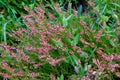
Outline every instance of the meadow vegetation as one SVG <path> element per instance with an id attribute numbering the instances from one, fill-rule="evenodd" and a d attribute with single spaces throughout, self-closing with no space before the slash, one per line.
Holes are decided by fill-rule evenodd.
<path id="1" fill-rule="evenodd" d="M 120 0 L 86 0 L 87 6 L 84 12 L 82 11 L 82 7 L 78 10 L 74 9 L 71 5 L 71 3 L 68 4 L 67 10 L 63 10 L 63 7 L 59 5 L 64 3 L 60 0 L 58 2 L 54 0 L 50 3 L 46 0 L 29 0 L 31 1 L 23 0 L 0 0 L 0 80 L 116 80 L 120 79 Z"/>

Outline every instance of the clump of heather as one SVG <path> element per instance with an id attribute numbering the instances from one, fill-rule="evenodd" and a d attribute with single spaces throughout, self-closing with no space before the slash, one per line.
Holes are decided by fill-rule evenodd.
<path id="1" fill-rule="evenodd" d="M 20 42 L 16 45 L 0 44 L 1 57 L 0 60 L 1 61 L 0 66 L 0 76 L 1 76 L 5 79 L 23 79 L 28 80 L 26 79 L 34 80 L 38 79 L 45 80 L 49 79 L 53 80 L 57 80 L 57 78 L 63 74 L 65 79 L 88 80 L 101 79 L 109 79 L 115 76 L 116 77 L 120 77 L 120 65 L 118 61 L 120 60 L 120 56 L 119 54 L 120 50 L 118 50 L 119 46 L 118 41 L 116 37 L 115 32 L 111 32 L 111 30 L 108 25 L 106 21 L 102 20 L 98 23 L 95 23 L 93 28 L 93 26 L 94 14 L 100 17 L 98 13 L 98 12 L 91 11 L 93 15 L 89 14 L 87 14 L 79 16 L 79 12 L 74 10 L 73 9 L 73 14 L 69 16 L 68 11 L 68 13 L 61 10 L 57 7 L 55 7 L 56 13 L 57 11 L 59 16 L 58 18 L 52 14 L 48 12 L 50 19 L 46 18 L 44 9 L 40 7 L 35 7 L 33 11 L 27 7 L 23 8 L 30 14 L 26 14 L 22 15 L 23 21 L 26 27 L 27 28 L 19 28 L 16 30 L 12 30 L 12 34 L 8 33 L 8 35 L 12 38 Z M 88 2 L 91 7 L 94 10 L 95 5 L 91 0 Z M 93 29 L 99 24 L 103 26 L 99 28 L 97 29 Z M 108 76 L 112 74 L 114 74 L 114 76 Z M 64 13 L 65 14 L 60 14 L 60 13 Z"/>
<path id="2" fill-rule="evenodd" d="M 1 65 L 0 69 L 1 74 L 0 75 L 4 77 L 2 78 L 9 79 L 18 79 L 16 78 L 25 79 L 33 79 L 31 80 L 38 79 L 43 79 L 46 77 L 43 77 L 39 74 L 43 73 L 40 71 L 42 66 L 47 64 L 52 66 L 53 67 L 55 66 L 62 61 L 66 59 L 64 55 L 65 51 L 63 43 L 62 38 L 67 37 L 67 32 L 61 25 L 53 25 L 49 23 L 45 23 L 45 18 L 44 13 L 45 13 L 43 9 L 36 6 L 34 10 L 31 10 L 27 7 L 24 9 L 30 13 L 27 15 L 23 15 L 23 21 L 27 28 L 18 28 L 18 30 L 12 30 L 13 35 L 9 33 L 8 35 L 15 38 L 15 39 L 20 41 L 20 43 L 16 46 L 12 46 L 5 44 L 1 44 L 2 51 L 5 51 L 1 53 L 2 56 L 1 61 Z M 51 54 L 56 52 L 58 50 L 61 52 L 55 53 L 61 55 L 57 57 L 52 56 Z M 50 74 L 46 74 L 48 76 L 50 76 Z M 39 71 L 39 72 L 37 71 L 38 69 Z M 64 35 L 65 33 L 66 35 Z M 43 74 L 45 75 L 45 73 Z"/>

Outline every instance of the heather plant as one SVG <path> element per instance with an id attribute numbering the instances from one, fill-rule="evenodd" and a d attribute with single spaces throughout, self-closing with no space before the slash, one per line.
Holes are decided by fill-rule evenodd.
<path id="1" fill-rule="evenodd" d="M 91 10 L 82 14 L 81 15 L 79 11 L 73 10 L 73 13 L 71 13 L 70 5 L 68 6 L 69 8 L 67 12 L 61 10 L 61 9 L 58 4 L 54 4 L 54 8 L 55 12 L 59 15 L 58 17 L 51 13 L 50 12 L 47 19 L 45 15 L 44 16 L 45 10 L 45 8 L 41 6 L 42 7 L 36 6 L 33 10 L 26 6 L 23 8 L 29 13 L 27 14 L 22 14 L 23 23 L 24 23 L 26 27 L 22 28 L 14 29 L 10 30 L 13 32 L 6 33 L 10 38 L 10 40 L 14 38 L 17 43 L 11 42 L 9 42 L 13 44 L 11 46 L 8 42 L 0 44 L 1 57 L 0 58 L 0 73 L 1 79 L 8 79 L 12 80 L 17 79 L 24 80 L 37 80 L 35 79 L 42 80 L 94 80 L 98 79 L 99 80 L 103 79 L 107 80 L 112 79 L 119 79 L 120 75 L 120 64 L 119 62 L 120 58 L 119 41 L 116 35 L 117 34 L 118 36 L 119 30 L 115 27 L 119 26 L 119 20 L 120 19 L 116 18 L 115 23 L 112 29 L 111 27 L 108 16 L 106 16 L 102 15 L 99 11 L 100 9 L 97 10 L 98 6 L 97 6 L 90 0 L 88 3 Z"/>
<path id="2" fill-rule="evenodd" d="M 0 3 L 1 7 L 0 5 L 0 9 L 1 9 L 3 13 L 2 14 L 10 16 L 13 18 L 15 18 L 20 17 L 20 13 L 24 13 L 23 5 L 24 7 L 24 5 L 29 6 L 32 10 L 35 4 L 35 1 L 29 0 L 31 1 L 21 0 L 23 1 L 16 0 L 12 1 L 14 0 L 1 0 Z M 5 15 L 4 17 L 6 17 Z"/>
<path id="3" fill-rule="evenodd" d="M 24 27 L 24 24 L 22 23 L 21 14 L 27 14 L 27 13 L 24 9 L 23 7 L 26 5 L 27 6 L 32 9 L 33 9 L 36 4 L 37 6 L 37 1 L 31 0 L 28 1 L 24 0 L 21 1 L 17 0 L 0 0 L 0 22 L 1 20 L 0 25 L 0 42 L 4 42 L 3 41 L 5 42 L 10 39 L 7 35 L 6 32 L 11 32 L 11 29 L 16 29 L 18 27 Z M 9 40 L 8 43 L 10 42 Z"/>

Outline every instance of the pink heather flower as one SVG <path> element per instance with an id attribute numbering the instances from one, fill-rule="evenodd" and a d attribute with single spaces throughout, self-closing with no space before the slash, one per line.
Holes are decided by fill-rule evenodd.
<path id="1" fill-rule="evenodd" d="M 23 36 L 23 32 L 25 32 L 27 30 L 20 28 L 19 27 L 17 31 L 12 30 L 12 32 L 22 38 Z"/>
<path id="2" fill-rule="evenodd" d="M 51 45 L 49 43 L 45 41 L 41 41 L 41 44 L 45 46 L 45 47 L 49 47 Z"/>
<path id="3" fill-rule="evenodd" d="M 41 54 L 43 53 L 43 48 L 39 47 L 41 48 L 37 48 L 38 53 Z"/>
<path id="4" fill-rule="evenodd" d="M 46 58 L 46 55 L 40 55 L 39 57 L 40 59 L 45 58 Z"/>
<path id="5" fill-rule="evenodd" d="M 77 65 L 80 65 L 82 63 L 80 62 L 82 61 L 78 60 L 76 61 Z"/>
<path id="6" fill-rule="evenodd" d="M 73 50 L 75 51 L 77 48 L 76 44 L 73 45 Z"/>
<path id="7" fill-rule="evenodd" d="M 84 39 L 80 38 L 80 41 L 85 44 L 93 48 L 94 47 L 94 43 L 92 43 L 92 44 L 85 41 Z"/>
<path id="8" fill-rule="evenodd" d="M 116 76 L 120 78 L 120 72 L 116 72 L 116 74 L 115 72 Z"/>
<path id="9" fill-rule="evenodd" d="M 29 12 L 29 8 L 26 6 L 24 6 L 24 9 Z"/>
<path id="10" fill-rule="evenodd" d="M 103 59 L 103 53 L 101 49 L 99 49 L 96 51 L 98 56 L 99 57 L 102 59 Z"/>
<path id="11" fill-rule="evenodd" d="M 21 59 L 21 58 L 18 54 L 11 52 L 11 56 L 16 58 L 17 61 L 20 61 Z"/>
<path id="12" fill-rule="evenodd" d="M 81 38 L 80 37 L 80 41 L 85 44 L 88 45 L 90 44 L 83 39 Z"/>
<path id="13" fill-rule="evenodd" d="M 13 72 L 12 76 L 17 76 L 21 77 L 25 75 L 24 74 L 22 71 L 18 71 L 20 72 L 14 73 Z"/>
<path id="14" fill-rule="evenodd" d="M 21 50 L 19 49 L 16 49 L 17 53 L 21 54 L 25 53 Z"/>
<path id="15" fill-rule="evenodd" d="M 8 51 L 10 51 L 11 47 L 12 46 L 6 45 L 1 45 Z"/>
<path id="16" fill-rule="evenodd" d="M 38 24 L 39 25 L 45 24 L 44 23 L 41 19 L 37 19 L 36 21 Z"/>
<path id="17" fill-rule="evenodd" d="M 74 10 L 74 16 L 77 17 L 78 11 Z"/>
<path id="18" fill-rule="evenodd" d="M 31 57 L 24 55 L 20 58 L 23 60 L 27 62 L 29 62 L 29 58 Z"/>
<path id="19" fill-rule="evenodd" d="M 73 38 L 73 37 L 69 32 L 67 35 L 68 38 Z"/>
<path id="20" fill-rule="evenodd" d="M 60 8 L 56 7 L 55 8 L 55 9 L 57 12 L 62 13 L 63 12 Z M 58 6 L 57 4 L 56 6 Z"/>
<path id="21" fill-rule="evenodd" d="M 83 35 L 84 35 L 84 31 L 81 31 L 80 34 Z"/>
<path id="22" fill-rule="evenodd" d="M 45 12 L 44 10 L 38 7 L 35 7 L 35 10 L 42 14 L 46 13 Z"/>
<path id="23" fill-rule="evenodd" d="M 5 73 L 3 77 L 6 79 L 10 78 L 10 75 L 6 74 Z"/>
<path id="24" fill-rule="evenodd" d="M 57 41 L 57 42 L 61 42 L 62 44 L 62 42 L 60 37 Z"/>
<path id="25" fill-rule="evenodd" d="M 99 30 L 97 34 L 95 36 L 96 42 L 99 42 L 100 39 L 103 31 L 101 30 Z"/>
<path id="26" fill-rule="evenodd" d="M 50 39 L 54 37 L 54 35 L 50 32 L 47 31 L 46 33 L 48 38 L 49 36 Z"/>
<path id="27" fill-rule="evenodd" d="M 0 75 L 3 75 L 5 73 L 0 72 Z"/>
<path id="28" fill-rule="evenodd" d="M 31 14 L 23 16 L 24 19 L 28 18 L 32 16 L 35 18 L 38 25 L 43 24 L 43 20 L 41 19 L 44 19 L 44 16 L 43 16 L 45 12 L 44 10 L 38 7 L 35 7 L 35 12 L 31 10 L 27 7 L 24 7 L 26 11 L 27 11 Z M 27 18 L 27 16 L 28 16 L 28 17 Z M 28 21 L 29 21 L 29 20 L 28 19 Z"/>
<path id="29" fill-rule="evenodd" d="M 114 60 L 115 61 L 120 60 L 120 55 L 115 54 L 113 55 L 106 55 L 102 54 L 102 57 L 106 60 L 112 62 Z"/>
<path id="30" fill-rule="evenodd" d="M 24 73 L 22 71 L 18 71 L 20 72 L 17 72 L 17 76 L 22 76 L 20 77 L 24 76 Z"/>
<path id="31" fill-rule="evenodd" d="M 7 63 L 3 63 L 2 66 L 3 64 L 3 68 L 11 72 L 14 72 L 14 69 L 10 68 L 12 67 L 9 67 Z"/>
<path id="32" fill-rule="evenodd" d="M 104 69 L 101 65 L 99 60 L 97 59 L 93 59 L 93 63 L 96 64 L 99 69 Z"/>
<path id="33" fill-rule="evenodd" d="M 25 19 L 30 22 L 29 23 L 29 24 L 34 25 L 35 25 L 35 22 L 30 18 L 31 16 Z"/>
<path id="34" fill-rule="evenodd" d="M 50 80 L 57 80 L 55 76 L 54 75 L 50 75 Z"/>
<path id="35" fill-rule="evenodd" d="M 20 30 L 20 29 L 19 27 L 18 31 L 16 31 L 12 30 L 13 33 L 18 35 L 18 36 L 22 37 L 22 32 L 24 31 Z"/>
<path id="36" fill-rule="evenodd" d="M 80 47 L 79 47 L 77 51 L 77 53 L 82 53 L 82 51 Z"/>
<path id="37" fill-rule="evenodd" d="M 38 68 L 40 65 L 41 64 L 34 64 L 34 68 Z"/>
<path id="38" fill-rule="evenodd" d="M 112 72 L 113 72 L 116 70 L 114 69 L 120 66 L 117 64 L 113 64 L 109 63 L 108 65 L 108 69 Z"/>
<path id="39" fill-rule="evenodd" d="M 112 62 L 114 57 L 113 55 L 109 56 L 103 54 L 102 56 L 103 58 L 104 59 L 108 61 Z"/>
<path id="40" fill-rule="evenodd" d="M 14 37 L 14 34 L 10 33 L 6 33 L 10 36 L 8 37 Z"/>
<path id="41" fill-rule="evenodd" d="M 81 19 L 80 23 L 82 26 L 86 26 L 86 23 L 82 20 Z"/>
<path id="42" fill-rule="evenodd" d="M 88 4 L 93 7 L 96 5 L 90 0 L 88 2 Z"/>
<path id="43" fill-rule="evenodd" d="M 84 27 L 84 28 L 90 32 L 93 32 L 87 27 L 86 23 L 82 20 L 81 19 L 79 23 Z"/>
<path id="44" fill-rule="evenodd" d="M 39 74 L 34 72 L 30 73 L 28 73 L 28 76 L 33 78 L 39 76 Z"/>
<path id="45" fill-rule="evenodd" d="M 47 58 L 47 59 L 50 65 L 51 64 L 53 66 L 57 66 L 55 65 L 62 61 L 66 59 L 65 58 L 55 59 L 51 58 Z"/>
<path id="46" fill-rule="evenodd" d="M 80 80 L 91 80 L 91 79 L 87 77 L 84 77 Z"/>
<path id="47" fill-rule="evenodd" d="M 23 48 L 29 51 L 30 50 L 35 51 L 39 48 L 33 47 L 23 46 Z"/>
<path id="48" fill-rule="evenodd" d="M 72 56 L 74 53 L 71 49 L 69 52 Z"/>
<path id="49" fill-rule="evenodd" d="M 112 56 L 114 56 L 113 60 L 118 61 L 116 60 L 120 60 L 120 55 L 115 54 Z"/>
<path id="50" fill-rule="evenodd" d="M 49 12 L 48 11 L 49 19 L 56 19 L 56 16 L 53 14 Z"/>
<path id="51" fill-rule="evenodd" d="M 48 47 L 44 47 L 46 48 L 43 48 L 43 52 L 46 53 L 47 53 L 52 49 Z"/>
<path id="52" fill-rule="evenodd" d="M 25 24 L 30 30 L 29 34 L 31 34 L 32 36 L 32 34 L 36 35 L 39 34 L 39 29 L 38 31 L 35 27 L 31 26 L 33 25 L 36 26 L 34 24 L 30 25 L 30 23 L 28 22 L 24 22 Z M 28 31 L 27 30 L 27 32 L 28 32 Z"/>

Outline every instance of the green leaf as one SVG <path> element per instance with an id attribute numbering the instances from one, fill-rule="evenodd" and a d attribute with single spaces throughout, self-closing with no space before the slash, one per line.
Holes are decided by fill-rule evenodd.
<path id="1" fill-rule="evenodd" d="M 64 16 L 62 22 L 63 23 L 63 27 L 69 26 L 68 25 L 68 20 L 72 17 L 72 14 L 66 18 Z"/>
<path id="2" fill-rule="evenodd" d="M 63 21 L 61 22 L 63 22 L 63 26 L 66 27 L 68 24 L 67 20 L 65 20 L 67 19 L 63 17 Z"/>
<path id="3" fill-rule="evenodd" d="M 63 47 L 63 44 L 60 42 L 56 42 L 56 44 L 54 44 L 58 47 Z"/>
<path id="4" fill-rule="evenodd" d="M 32 9 L 34 8 L 34 4 L 30 4 L 29 6 L 31 10 Z"/>
<path id="5" fill-rule="evenodd" d="M 82 52 L 80 55 L 80 57 L 84 57 L 88 55 L 86 52 Z"/>
<path id="6" fill-rule="evenodd" d="M 100 14 L 100 18 L 102 22 L 103 21 L 104 22 L 105 21 L 106 23 L 109 19 L 109 17 L 102 14 Z"/>
<path id="7" fill-rule="evenodd" d="M 76 61 L 78 60 L 78 57 L 75 55 L 72 56 L 72 57 L 74 61 L 76 64 L 77 65 L 78 65 Z"/>
<path id="8" fill-rule="evenodd" d="M 115 43 L 111 40 L 110 39 L 110 44 L 114 47 L 116 47 Z"/>
<path id="9" fill-rule="evenodd" d="M 71 44 L 78 44 L 80 36 L 80 34 L 77 34 L 74 38 Z"/>
<path id="10" fill-rule="evenodd" d="M 67 63 L 68 61 L 74 68 L 75 64 L 75 63 L 72 56 L 69 54 L 68 50 L 66 50 L 66 53 L 68 57 Z"/>
<path id="11" fill-rule="evenodd" d="M 64 80 L 64 75 L 62 74 L 59 78 L 58 76 L 58 80 Z"/>
<path id="12" fill-rule="evenodd" d="M 120 7 L 120 5 L 116 3 L 110 3 L 118 7 L 119 9 Z"/>
<path id="13" fill-rule="evenodd" d="M 74 15 L 72 14 L 66 18 L 67 21 Z"/>

